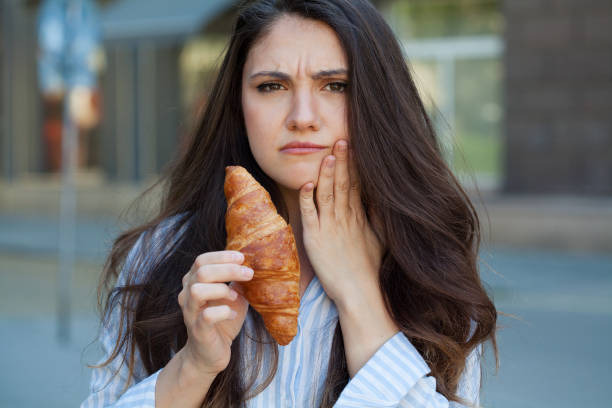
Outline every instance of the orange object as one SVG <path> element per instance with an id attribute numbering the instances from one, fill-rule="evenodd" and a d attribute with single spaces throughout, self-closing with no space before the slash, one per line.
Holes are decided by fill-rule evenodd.
<path id="1" fill-rule="evenodd" d="M 62 164 L 62 142 L 63 120 L 62 115 L 63 111 L 62 94 L 49 94 L 43 96 L 43 105 L 44 109 L 42 126 L 45 167 L 47 171 L 54 172 L 60 172 Z"/>
<path id="2" fill-rule="evenodd" d="M 226 223 L 227 237 L 226 249 L 240 251 L 245 257 L 244 265 L 251 267 L 255 271 L 252 280 L 244 282 L 235 282 L 240 288 L 252 307 L 261 314 L 268 331 L 279 345 L 288 345 L 297 333 L 297 324 L 300 301 L 299 287 L 300 269 L 298 253 L 292 229 L 278 213 L 268 193 L 252 176 L 247 170 L 240 166 L 226 166 L 224 190 L 227 201 Z"/>

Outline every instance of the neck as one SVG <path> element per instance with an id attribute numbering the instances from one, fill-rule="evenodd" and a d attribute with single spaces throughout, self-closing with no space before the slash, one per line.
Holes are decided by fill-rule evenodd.
<path id="1" fill-rule="evenodd" d="M 300 266 L 300 296 L 301 298 L 306 288 L 314 276 L 314 272 L 303 243 L 303 232 L 300 209 L 299 202 L 299 190 L 292 190 L 279 186 L 282 195 L 286 204 L 289 218 L 288 223 L 290 224 L 293 231 L 299 258 Z"/>

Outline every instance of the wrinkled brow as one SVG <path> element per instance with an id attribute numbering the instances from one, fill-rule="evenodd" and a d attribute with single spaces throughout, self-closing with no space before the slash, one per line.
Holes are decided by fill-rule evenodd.
<path id="1" fill-rule="evenodd" d="M 323 70 L 318 72 L 311 76 L 311 78 L 317 80 L 322 78 L 334 76 L 339 75 L 347 75 L 349 70 L 343 69 L 339 69 Z M 251 75 L 248 80 L 251 80 L 260 76 L 264 76 L 277 78 L 283 80 L 289 80 L 292 78 L 288 74 L 278 71 L 262 71 Z"/>

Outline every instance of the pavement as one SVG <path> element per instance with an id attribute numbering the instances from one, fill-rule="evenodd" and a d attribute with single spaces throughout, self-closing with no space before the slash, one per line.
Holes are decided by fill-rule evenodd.
<path id="1" fill-rule="evenodd" d="M 0 407 L 13 408 L 42 407 L 77 407 L 86 394 L 91 371 L 85 365 L 96 361 L 102 354 L 96 342 L 97 326 L 95 284 L 102 264 L 94 261 L 76 263 L 72 282 L 70 340 L 67 344 L 58 339 L 56 312 L 57 298 L 57 259 L 51 256 L 20 253 L 15 254 L 3 252 L 0 256 L 0 338 L 3 346 L 0 352 L 3 368 L 0 372 Z"/>
<path id="2" fill-rule="evenodd" d="M 612 256 L 608 254 L 572 254 L 555 251 L 498 249 L 480 256 L 493 269 L 481 268 L 481 278 L 491 288 L 497 310 L 509 316 L 500 316 L 499 323 L 502 327 L 498 332 L 500 355 L 500 370 L 494 377 L 491 350 L 487 350 L 487 370 L 481 395 L 483 406 L 493 408 L 530 407 L 610 407 L 608 388 L 612 377 L 612 350 L 609 345 L 612 334 Z"/>
<path id="3" fill-rule="evenodd" d="M 612 252 L 612 196 L 599 196 L 587 197 L 567 195 L 507 194 L 500 193 L 494 186 L 480 180 L 466 179 L 462 182 L 480 217 L 484 241 L 495 246 L 529 249 L 538 248 L 569 251 Z M 154 178 L 138 184 L 109 182 L 98 172 L 94 172 L 79 174 L 75 177 L 76 193 L 76 207 L 79 219 L 86 225 L 81 230 L 88 228 L 93 220 L 103 220 L 104 224 L 125 229 L 124 225 L 116 222 L 118 214 L 126 214 L 133 219 L 154 210 L 162 194 L 160 186 L 153 188 L 144 200 L 132 207 L 140 193 L 153 184 Z M 57 175 L 32 175 L 11 183 L 0 179 L 0 217 L 0 221 L 11 223 L 10 216 L 31 225 L 18 230 L 25 234 L 16 241 L 0 231 L 1 247 L 18 242 L 21 248 L 32 238 L 30 232 L 38 232 L 39 226 L 53 234 L 48 220 L 56 219 L 59 209 L 62 186 Z"/>
<path id="4" fill-rule="evenodd" d="M 60 241 L 60 218 L 37 214 L 0 214 L 0 248 L 1 252 L 28 255 L 45 256 L 54 257 L 58 252 Z M 87 260 L 103 260 L 106 254 L 118 232 L 128 228 L 128 223 L 109 216 L 81 217 L 76 217 L 75 230 L 76 237 L 75 256 L 80 259 Z"/>
<path id="5" fill-rule="evenodd" d="M 488 348 L 481 394 L 482 406 L 491 408 L 540 407 L 609 407 L 609 386 L 612 375 L 612 350 L 609 345 L 612 334 L 612 254 L 607 252 L 570 252 L 559 250 L 514 248 L 484 245 L 481 252 L 481 278 L 501 313 L 499 324 L 500 371 L 495 375 L 493 359 Z M 110 244 L 117 232 L 128 226 L 113 217 L 79 217 L 77 225 L 77 261 L 71 287 L 72 320 L 70 343 L 63 343 L 58 340 L 56 317 L 58 222 L 44 215 L 0 215 L 0 335 L 3 345 L 0 355 L 5 367 L 0 373 L 0 407 L 77 407 L 87 394 L 90 372 L 86 364 L 95 363 L 101 354 L 96 342 L 97 324 L 95 286 Z"/>

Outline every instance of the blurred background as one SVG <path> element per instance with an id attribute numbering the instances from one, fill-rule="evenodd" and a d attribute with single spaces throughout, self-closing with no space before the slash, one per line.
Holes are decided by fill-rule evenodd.
<path id="1" fill-rule="evenodd" d="M 489 349 L 480 400 L 485 407 L 608 407 L 612 372 L 612 204 L 612 2 L 606 0 L 383 0 L 375 2 L 401 41 L 422 96 L 444 142 L 446 158 L 471 195 L 482 219 L 484 239 L 480 256 L 480 276 L 499 309 L 500 370 L 496 373 Z M 87 396 L 90 371 L 86 366 L 100 358 L 97 336 L 96 284 L 112 240 L 123 230 L 145 218 L 155 207 L 155 190 L 150 201 L 126 211 L 137 195 L 152 184 L 192 125 L 220 61 L 236 11 L 235 0 L 45 0 L 0 0 L 0 336 L 1 340 L 0 407 L 76 407 Z"/>

